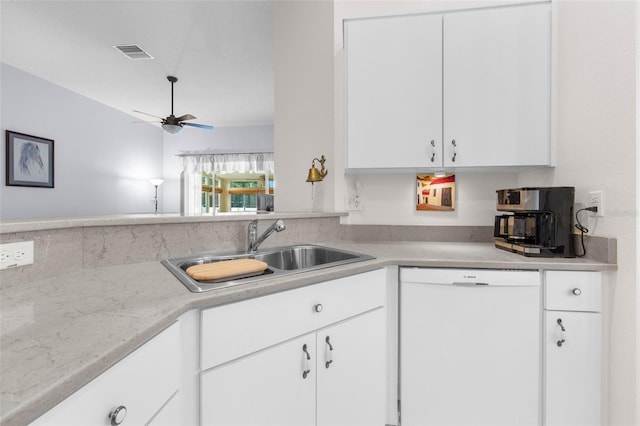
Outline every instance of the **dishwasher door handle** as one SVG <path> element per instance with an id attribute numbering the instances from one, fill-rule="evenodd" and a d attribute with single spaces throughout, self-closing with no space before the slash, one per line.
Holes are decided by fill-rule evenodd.
<path id="1" fill-rule="evenodd" d="M 490 283 L 476 282 L 452 282 L 452 285 L 461 286 L 471 287 L 476 286 L 488 286 L 489 284 Z"/>

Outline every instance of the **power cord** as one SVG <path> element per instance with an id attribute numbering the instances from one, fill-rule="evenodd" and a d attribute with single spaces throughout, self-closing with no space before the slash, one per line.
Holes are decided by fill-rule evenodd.
<path id="1" fill-rule="evenodd" d="M 578 214 L 583 211 L 588 211 L 596 213 L 598 210 L 596 206 L 589 207 L 580 209 L 576 212 L 576 222 L 575 226 L 581 233 L 581 241 L 582 249 L 583 253 L 580 255 L 576 254 L 577 257 L 584 257 L 586 254 L 586 250 L 584 242 L 584 235 L 589 232 L 588 228 L 587 228 L 580 222 Z"/>

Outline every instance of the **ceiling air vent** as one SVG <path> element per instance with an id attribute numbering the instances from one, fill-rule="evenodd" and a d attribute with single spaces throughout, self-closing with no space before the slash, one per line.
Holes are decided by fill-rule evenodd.
<path id="1" fill-rule="evenodd" d="M 132 44 L 133 45 L 119 45 L 113 46 L 131 60 L 148 59 L 153 59 L 153 57 L 143 50 L 143 49 L 136 45 Z"/>

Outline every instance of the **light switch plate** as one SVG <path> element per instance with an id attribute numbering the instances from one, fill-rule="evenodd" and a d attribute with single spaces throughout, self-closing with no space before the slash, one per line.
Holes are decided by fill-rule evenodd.
<path id="1" fill-rule="evenodd" d="M 25 241 L 23 242 L 19 242 L 0 244 L 0 270 L 33 264 L 34 262 L 34 241 Z"/>

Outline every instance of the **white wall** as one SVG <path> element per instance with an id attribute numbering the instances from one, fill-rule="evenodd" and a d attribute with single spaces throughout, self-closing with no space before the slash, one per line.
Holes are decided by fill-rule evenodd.
<path id="1" fill-rule="evenodd" d="M 557 31 L 557 81 L 556 108 L 557 168 L 552 171 L 520 175 L 520 185 L 571 185 L 576 187 L 576 203 L 586 203 L 588 190 L 604 190 L 605 217 L 587 221 L 591 234 L 618 238 L 618 270 L 606 287 L 607 302 L 606 308 L 611 317 L 605 318 L 605 337 L 610 339 L 610 351 L 604 355 L 610 362 L 605 376 L 610 382 L 605 394 L 609 399 L 609 425 L 640 424 L 640 415 L 636 412 L 640 407 L 638 383 L 634 382 L 639 368 L 637 363 L 639 320 L 636 300 L 638 292 L 637 261 L 638 250 L 636 236 L 638 232 L 637 190 L 633 189 L 638 174 L 636 121 L 638 117 L 635 95 L 636 91 L 636 62 L 637 22 L 634 2 L 586 1 L 563 0 L 556 3 Z"/>
<path id="2" fill-rule="evenodd" d="M 633 181 L 638 172 L 636 158 L 635 54 L 636 20 L 635 1 L 586 1 L 564 0 L 555 1 L 557 25 L 557 91 L 555 95 L 554 135 L 557 145 L 556 168 L 518 174 L 509 173 L 457 174 L 457 211 L 450 213 L 415 213 L 414 175 L 410 174 L 343 176 L 343 109 L 342 18 L 398 14 L 465 6 L 465 2 L 407 1 L 334 1 L 333 54 L 335 86 L 333 111 L 335 115 L 333 159 L 329 164 L 335 175 L 335 185 L 324 190 L 332 192 L 336 210 L 346 209 L 345 196 L 353 193 L 355 179 L 361 180 L 363 212 L 351 214 L 347 222 L 376 224 L 473 225 L 491 225 L 495 214 L 494 191 L 498 188 L 529 185 L 571 185 L 576 187 L 576 203 L 585 203 L 588 190 L 604 190 L 606 217 L 588 223 L 592 235 L 615 237 L 618 241 L 618 271 L 607 278 L 606 292 L 605 343 L 610 343 L 605 374 L 605 423 L 615 425 L 638 424 L 637 350 L 638 322 L 636 273 L 638 218 Z M 299 65 L 318 51 L 317 59 L 326 57 L 324 40 L 318 39 L 327 35 L 316 27 L 327 24 L 327 5 L 321 13 L 315 13 L 320 6 L 311 1 L 287 8 L 287 31 L 275 38 L 276 54 L 285 55 L 290 47 L 289 57 L 275 62 L 290 69 L 289 73 L 281 74 L 276 69 L 276 80 L 291 78 L 291 86 L 284 87 L 286 79 L 276 85 L 276 156 L 291 152 L 289 168 L 293 180 L 306 175 L 306 166 L 297 163 L 311 152 L 308 143 L 317 144 L 329 152 L 325 140 L 317 141 L 316 134 L 323 134 L 330 120 L 326 116 L 327 94 L 313 88 L 326 77 L 324 65 L 313 62 L 313 67 Z M 291 198 L 301 191 L 302 184 L 296 181 L 279 194 Z M 288 102 L 287 115 L 278 115 L 278 105 L 283 95 Z M 300 98 L 302 110 L 295 111 L 296 96 Z M 297 205 L 310 206 L 303 196 Z M 305 144 L 303 134 L 312 135 Z M 301 49 L 298 38 L 306 43 Z"/>
<path id="3" fill-rule="evenodd" d="M 339 166 L 340 156 L 335 152 L 334 137 L 334 123 L 333 2 L 321 0 L 283 0 L 274 3 L 274 57 L 275 95 L 274 125 L 275 141 L 275 174 L 276 182 L 275 205 L 277 211 L 334 210 L 334 181 L 341 173 Z M 328 174 L 324 181 L 314 184 L 315 195 L 312 201 L 312 184 L 305 182 L 313 159 L 325 155 Z"/>
<path id="4" fill-rule="evenodd" d="M 636 154 L 635 158 L 636 170 L 636 210 L 636 218 L 640 215 L 640 120 L 640 7 L 636 4 L 636 17 L 635 21 L 636 27 L 636 120 Z M 640 277 L 640 224 L 636 221 L 636 276 L 636 339 L 636 366 L 640 366 L 640 291 L 638 284 Z M 640 423 L 640 368 L 636 368 L 636 390 L 635 394 L 636 408 L 636 416 L 635 414 L 636 423 Z"/>
<path id="5" fill-rule="evenodd" d="M 0 219 L 55 217 L 134 213 L 153 213 L 153 188 L 147 179 L 162 175 L 162 130 L 147 124 L 132 124 L 135 118 L 3 63 L 0 66 L 0 127 L 4 140 L 5 129 L 54 140 L 55 184 L 54 189 L 6 186 L 4 181 L 0 187 Z M 5 169 L 5 148 L 0 150 L 0 168 Z"/>
<path id="6" fill-rule="evenodd" d="M 258 126 L 216 127 L 210 131 L 197 128 L 186 127 L 179 133 L 175 135 L 164 133 L 163 176 L 165 180 L 161 187 L 160 210 L 165 213 L 180 213 L 180 175 L 182 168 L 182 159 L 176 155 L 183 152 L 199 151 L 223 153 L 274 152 L 274 146 L 273 125 L 260 125 Z M 278 176 L 274 175 L 277 186 Z"/>
<path id="7" fill-rule="evenodd" d="M 519 174 L 457 174 L 457 211 L 450 213 L 417 213 L 412 210 L 414 202 L 414 175 L 373 175 L 338 178 L 335 190 L 335 204 L 339 210 L 344 206 L 346 195 L 353 193 L 353 179 L 359 179 L 363 187 L 361 194 L 364 207 L 361 213 L 350 214 L 349 223 L 449 225 L 490 225 L 494 222 L 494 189 L 513 186 L 571 185 L 576 187 L 576 203 L 584 203 L 589 190 L 605 190 L 605 217 L 588 223 L 592 235 L 615 237 L 618 241 L 618 272 L 609 277 L 605 296 L 609 317 L 605 318 L 605 341 L 610 343 L 605 374 L 605 395 L 608 399 L 606 423 L 614 425 L 640 424 L 639 393 L 635 379 L 638 375 L 638 340 L 640 315 L 637 310 L 637 254 L 638 213 L 633 182 L 638 173 L 636 158 L 636 121 L 635 88 L 636 1 L 585 1 L 561 0 L 555 2 L 557 25 L 557 90 L 555 102 L 554 135 L 557 145 L 557 168 Z M 347 18 L 439 10 L 445 3 L 433 1 L 345 1 L 336 1 L 334 28 L 336 79 L 335 111 L 336 115 L 336 155 L 343 153 L 343 110 L 342 19 Z M 455 2 L 456 8 L 465 2 Z"/>

